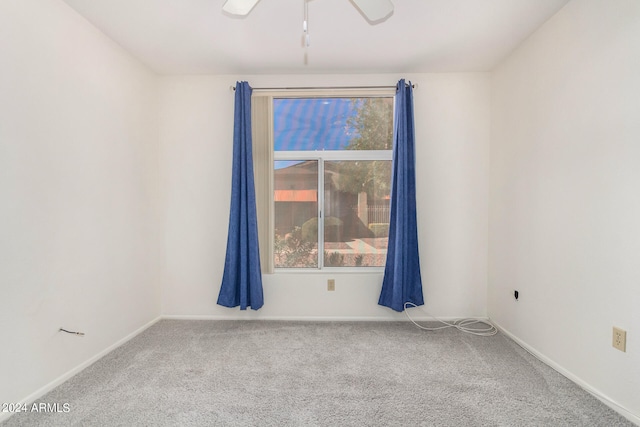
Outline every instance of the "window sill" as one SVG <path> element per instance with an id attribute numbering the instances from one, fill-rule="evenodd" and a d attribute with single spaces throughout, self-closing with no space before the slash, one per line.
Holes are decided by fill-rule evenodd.
<path id="1" fill-rule="evenodd" d="M 272 274 L 327 274 L 333 275 L 340 274 L 375 274 L 379 275 L 384 273 L 384 267 L 345 267 L 335 268 L 327 267 L 323 269 L 309 268 L 301 268 L 297 269 L 293 268 L 285 269 L 280 269 L 276 268 Z"/>

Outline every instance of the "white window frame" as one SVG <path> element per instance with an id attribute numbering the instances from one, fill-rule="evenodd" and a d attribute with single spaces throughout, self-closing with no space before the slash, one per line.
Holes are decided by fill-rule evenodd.
<path id="1" fill-rule="evenodd" d="M 324 195 L 324 161 L 366 161 L 385 160 L 392 161 L 393 150 L 320 150 L 274 151 L 273 112 L 274 99 L 307 98 L 375 98 L 382 97 L 395 98 L 395 89 L 352 89 L 340 90 L 332 89 L 322 90 L 318 89 L 308 90 L 254 90 L 252 96 L 252 109 L 254 170 L 258 173 L 255 180 L 258 209 L 258 220 L 262 273 L 275 273 L 279 274 L 298 273 L 379 273 L 384 271 L 384 266 L 362 266 L 328 267 L 324 266 L 324 229 L 323 225 Z M 318 266 L 311 268 L 275 268 L 274 263 L 275 204 L 274 199 L 274 162 L 287 160 L 312 161 L 318 162 Z M 262 103 L 254 102 L 258 97 L 263 99 Z M 255 104 L 261 104 L 258 108 L 259 112 L 256 112 Z"/>

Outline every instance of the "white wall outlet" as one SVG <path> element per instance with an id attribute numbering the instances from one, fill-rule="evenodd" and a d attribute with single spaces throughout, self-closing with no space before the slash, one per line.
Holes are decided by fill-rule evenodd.
<path id="1" fill-rule="evenodd" d="M 613 327 L 613 338 L 612 343 L 613 347 L 623 352 L 626 352 L 626 331 L 616 327 Z"/>
<path id="2" fill-rule="evenodd" d="M 335 291 L 335 279 L 328 279 L 327 282 L 327 290 L 330 291 Z"/>

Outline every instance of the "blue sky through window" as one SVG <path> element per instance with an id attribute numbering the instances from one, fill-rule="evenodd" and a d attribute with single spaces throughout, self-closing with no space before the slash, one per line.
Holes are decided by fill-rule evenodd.
<path id="1" fill-rule="evenodd" d="M 345 148 L 356 134 L 354 129 L 350 129 L 347 123 L 348 119 L 357 113 L 357 108 L 361 101 L 357 98 L 280 98 L 274 100 L 274 151 L 340 150 Z"/>

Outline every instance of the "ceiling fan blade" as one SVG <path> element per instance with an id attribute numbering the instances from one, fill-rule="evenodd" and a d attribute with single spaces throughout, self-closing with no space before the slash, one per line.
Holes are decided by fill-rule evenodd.
<path id="1" fill-rule="evenodd" d="M 238 15 L 243 16 L 247 15 L 254 7 L 260 0 L 227 0 L 224 4 L 222 8 L 224 12 L 234 15 Z"/>
<path id="2" fill-rule="evenodd" d="M 394 9 L 394 7 L 390 0 L 350 0 L 360 11 L 364 15 L 366 19 L 372 22 L 380 21 L 390 16 Z"/>

